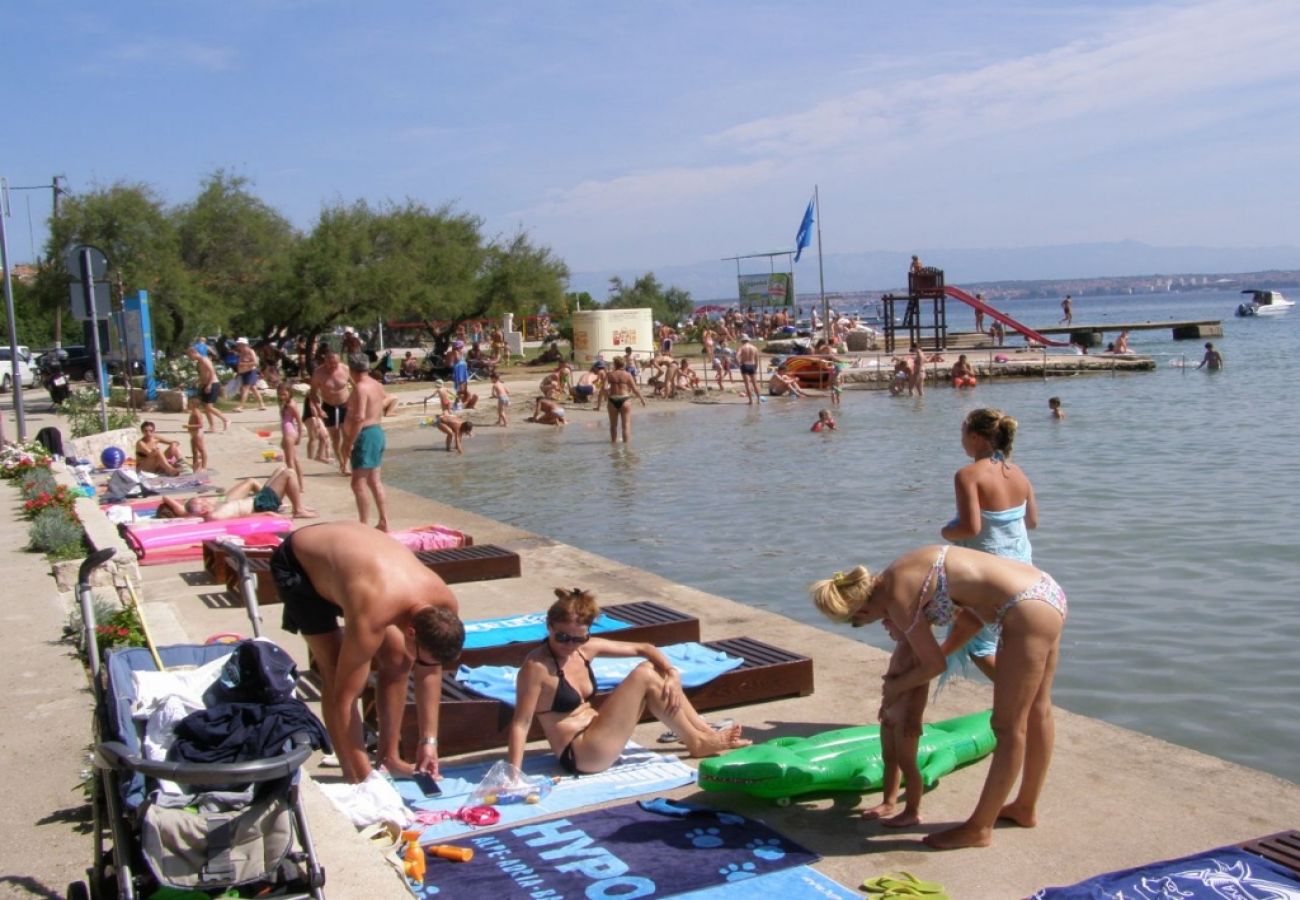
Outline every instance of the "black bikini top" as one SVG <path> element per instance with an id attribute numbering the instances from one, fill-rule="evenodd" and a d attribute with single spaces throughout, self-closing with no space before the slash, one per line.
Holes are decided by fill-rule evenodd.
<path id="1" fill-rule="evenodd" d="M 578 655 L 583 659 L 593 686 L 593 693 L 583 698 L 572 685 L 567 681 L 561 664 L 548 642 L 548 647 L 556 664 L 558 682 L 554 695 L 552 707 L 548 712 L 559 713 L 570 713 L 578 708 L 595 693 L 594 687 L 596 679 L 589 660 L 579 652 Z"/>

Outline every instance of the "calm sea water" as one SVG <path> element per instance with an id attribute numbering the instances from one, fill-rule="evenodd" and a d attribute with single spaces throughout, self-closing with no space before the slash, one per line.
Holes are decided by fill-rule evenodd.
<path id="1" fill-rule="evenodd" d="M 924 399 L 892 398 L 880 391 L 848 391 L 833 435 L 809 434 L 817 403 L 784 401 L 637 417 L 632 447 L 610 449 L 602 418 L 588 414 L 563 431 L 524 426 L 478 432 L 462 458 L 421 452 L 393 453 L 384 467 L 389 482 L 706 590 L 826 628 L 805 597 L 806 582 L 861 561 L 877 569 L 908 548 L 939 541 L 938 530 L 953 514 L 952 473 L 966 462 L 958 440 L 961 418 L 978 405 L 1001 407 L 1021 422 L 1014 456 L 1032 478 L 1039 499 L 1041 526 L 1032 534 L 1035 561 L 1066 587 L 1071 607 L 1055 694 L 1060 706 L 1300 781 L 1300 687 L 1300 563 L 1294 523 L 1300 476 L 1296 421 L 1300 311 L 1272 320 L 1234 319 L 1238 294 L 1214 293 L 1078 299 L 1075 322 L 1163 321 L 1187 318 L 1222 318 L 1225 371 L 1212 374 L 1194 369 L 1203 341 L 1173 341 L 1168 330 L 1133 333 L 1130 346 L 1160 361 L 1156 373 L 1077 376 L 1025 382 L 987 381 L 971 392 L 932 388 Z M 1024 301 L 1005 308 L 1030 326 L 1056 323 L 1058 301 Z M 1046 415 L 1048 396 L 1060 395 L 1069 418 L 1058 423 Z M 871 628 L 859 638 L 887 647 L 885 636 Z M 432 444 L 432 432 L 420 431 L 415 439 Z M 961 328 L 967 313 L 951 311 Z"/>

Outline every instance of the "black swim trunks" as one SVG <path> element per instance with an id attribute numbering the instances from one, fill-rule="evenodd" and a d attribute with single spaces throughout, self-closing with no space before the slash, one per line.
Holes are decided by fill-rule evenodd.
<path id="1" fill-rule="evenodd" d="M 209 405 L 215 405 L 220 397 L 221 389 L 220 382 L 215 381 L 205 387 L 200 389 L 200 399 L 202 403 Z"/>
<path id="2" fill-rule="evenodd" d="M 320 595 L 297 560 L 292 548 L 293 535 L 291 534 L 273 551 L 270 562 L 270 569 L 283 605 L 282 618 L 282 628 L 291 633 L 300 633 L 306 636 L 326 634 L 339 628 L 338 620 L 343 614 L 341 607 Z"/>
<path id="3" fill-rule="evenodd" d="M 336 428 L 341 427 L 345 419 L 347 410 L 346 403 L 341 405 L 336 406 L 322 401 L 321 405 L 323 421 L 327 428 Z"/>

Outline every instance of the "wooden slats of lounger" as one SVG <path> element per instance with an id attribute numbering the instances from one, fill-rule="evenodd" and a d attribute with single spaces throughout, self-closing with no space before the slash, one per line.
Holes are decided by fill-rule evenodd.
<path id="1" fill-rule="evenodd" d="M 697 618 L 649 601 L 642 601 L 603 607 L 602 612 L 629 625 L 625 628 L 600 634 L 612 640 L 649 643 L 660 646 L 678 643 L 699 641 L 700 626 Z M 531 651 L 540 645 L 540 641 L 524 641 L 463 650 L 459 663 L 469 666 L 493 665 L 518 667 Z"/>
<path id="2" fill-rule="evenodd" d="M 1247 841 L 1237 846 L 1249 852 L 1254 853 L 1291 870 L 1300 878 L 1300 831 L 1292 831 L 1279 833 Z"/>
<path id="3" fill-rule="evenodd" d="M 702 711 L 753 703 L 791 696 L 804 696 L 813 693 L 813 665 L 811 659 L 750 638 L 737 638 L 708 642 L 704 646 L 743 658 L 742 666 L 686 692 L 695 708 Z M 443 677 L 439 729 L 440 755 L 447 756 L 502 747 L 508 743 L 508 728 L 513 709 L 506 704 L 468 690 L 447 674 Z M 413 758 L 419 736 L 416 710 L 411 696 L 406 707 L 402 725 L 401 747 L 407 758 Z M 535 740 L 544 736 L 535 720 L 528 740 Z M 598 708 L 609 692 L 600 692 L 592 701 Z M 367 718 L 373 722 L 373 709 L 367 709 Z M 642 721 L 653 718 L 647 710 Z"/>
<path id="4" fill-rule="evenodd" d="M 495 545 L 474 546 L 433 551 L 420 551 L 415 554 L 426 567 L 438 574 L 448 584 L 521 576 L 521 561 L 517 553 Z M 263 605 L 280 603 L 280 599 L 269 569 L 270 552 L 257 556 L 248 552 L 250 568 L 256 577 L 258 602 Z M 238 596 L 240 592 L 239 573 L 233 566 L 227 565 L 225 580 L 227 588 Z"/>

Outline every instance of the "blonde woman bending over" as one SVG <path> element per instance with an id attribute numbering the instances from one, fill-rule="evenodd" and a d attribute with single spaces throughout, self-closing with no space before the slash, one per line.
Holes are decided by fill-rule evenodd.
<path id="1" fill-rule="evenodd" d="M 525 743 L 534 718 L 538 718 L 546 737 L 564 770 L 572 774 L 590 774 L 606 770 L 618 759 L 647 705 L 654 716 L 678 734 L 692 757 L 706 757 L 752 743 L 742 737 L 738 724 L 716 732 L 702 719 L 684 695 L 679 673 L 659 649 L 649 644 L 618 641 L 592 636 L 589 630 L 599 611 L 592 595 L 576 588 L 554 590 L 558 599 L 547 612 L 547 641 L 527 656 L 517 677 L 515 710 L 509 731 L 508 763 L 518 768 L 522 765 Z M 646 660 L 618 685 L 598 710 L 589 703 L 597 690 L 590 662 L 599 656 L 623 658 L 641 656 Z"/>
<path id="2" fill-rule="evenodd" d="M 948 641 L 955 651 L 985 623 L 999 624 L 1003 630 L 994 683 L 992 727 L 998 742 L 979 801 L 966 823 L 926 836 L 925 843 L 939 850 L 990 845 L 995 821 L 1005 818 L 1023 827 L 1035 827 L 1037 805 L 1050 763 L 1054 738 L 1051 692 L 1067 605 L 1065 594 L 1051 576 L 1028 564 L 961 547 L 927 546 L 905 553 L 875 577 L 862 565 L 843 575 L 813 583 L 809 591 L 815 606 L 830 619 L 859 626 L 886 619 L 902 634 L 914 653 L 913 666 L 885 675 L 882 693 L 886 707 L 945 672 L 945 655 L 933 633 L 932 625 L 956 625 Z M 1005 804 L 1019 776 L 1021 786 L 1015 801 Z"/>

